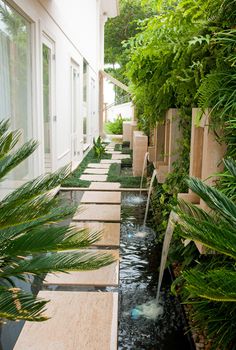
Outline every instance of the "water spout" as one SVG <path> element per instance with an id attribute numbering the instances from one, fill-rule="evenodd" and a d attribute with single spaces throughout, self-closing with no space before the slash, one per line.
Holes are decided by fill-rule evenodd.
<path id="1" fill-rule="evenodd" d="M 170 244 L 176 224 L 178 220 L 178 216 L 175 212 L 171 211 L 169 218 L 168 224 L 165 235 L 163 244 L 159 275 L 156 299 L 147 302 L 134 308 L 131 312 L 131 318 L 134 320 L 138 319 L 141 315 L 147 319 L 154 320 L 161 317 L 163 313 L 163 308 L 160 302 L 160 291 L 164 273 L 165 268 Z M 154 173 L 153 178 L 155 174 Z M 151 184 L 150 187 L 151 189 Z"/>
<path id="2" fill-rule="evenodd" d="M 175 212 L 171 211 L 168 222 L 167 228 L 165 234 L 162 250 L 162 251 L 159 276 L 158 283 L 156 298 L 156 302 L 157 304 L 159 303 L 160 293 L 161 286 L 165 268 L 168 254 L 171 240 L 172 238 L 175 227 L 176 224 L 178 220 L 178 216 Z"/>
<path id="3" fill-rule="evenodd" d="M 142 173 L 142 175 L 140 185 L 140 191 L 139 195 L 141 196 L 141 192 L 143 183 L 144 173 L 147 166 L 147 162 L 149 159 L 149 152 L 146 152 L 144 158 Z"/>
<path id="4" fill-rule="evenodd" d="M 153 186 L 154 181 L 157 175 L 157 172 L 158 171 L 154 170 L 152 176 L 149 188 L 147 201 L 145 213 L 143 225 L 145 228 L 147 219 L 148 212 L 150 201 L 151 193 Z"/>

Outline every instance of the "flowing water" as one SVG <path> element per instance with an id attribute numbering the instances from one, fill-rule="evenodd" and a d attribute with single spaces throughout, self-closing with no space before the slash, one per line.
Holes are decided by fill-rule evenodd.
<path id="1" fill-rule="evenodd" d="M 157 305 L 159 303 L 161 286 L 168 255 L 170 245 L 173 234 L 177 220 L 177 214 L 176 214 L 173 212 L 171 212 L 169 218 L 168 225 L 165 234 L 162 250 L 161 260 L 160 267 L 158 282 L 157 294 L 156 295 L 156 301 Z"/>
<path id="2" fill-rule="evenodd" d="M 139 193 L 141 197 L 141 192 L 143 184 L 143 180 L 146 167 L 147 167 L 147 163 L 149 155 L 149 152 L 146 152 L 144 158 L 143 166 L 142 171 L 142 173 L 140 185 L 140 193 Z"/>
<path id="3" fill-rule="evenodd" d="M 147 201 L 145 213 L 144 218 L 143 225 L 145 228 L 146 224 L 147 218 L 150 202 L 151 194 L 155 178 L 156 178 L 157 174 L 156 170 L 154 170 L 152 176 L 149 188 Z"/>
<path id="4" fill-rule="evenodd" d="M 126 199 L 127 195 L 123 195 L 122 207 L 122 211 L 125 218 L 122 222 L 121 227 L 121 235 L 120 254 L 121 258 L 120 265 L 119 310 L 119 327 L 118 350 L 192 350 L 194 348 L 185 332 L 185 321 L 182 307 L 178 301 L 170 292 L 171 278 L 168 269 L 164 270 L 162 287 L 160 290 L 160 301 L 162 309 L 162 314 L 160 318 L 153 317 L 152 313 L 153 309 L 149 308 L 149 317 L 143 317 L 136 311 L 140 305 L 149 306 L 155 300 L 158 283 L 158 270 L 160 265 L 161 255 L 161 247 L 155 243 L 155 235 L 153 231 L 149 229 L 149 234 L 143 238 L 137 237 L 136 233 L 142 223 L 145 210 L 145 205 L 134 206 L 128 207 Z M 128 215 L 124 215 L 127 211 Z"/>

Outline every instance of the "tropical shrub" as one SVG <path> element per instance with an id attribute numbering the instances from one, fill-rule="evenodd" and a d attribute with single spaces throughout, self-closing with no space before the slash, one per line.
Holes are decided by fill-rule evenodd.
<path id="1" fill-rule="evenodd" d="M 116 119 L 112 122 L 107 122 L 105 125 L 105 131 L 109 134 L 122 135 L 123 133 L 123 123 L 124 121 L 128 121 L 129 119 L 124 118 L 123 119 L 121 115 L 118 115 Z"/>
<path id="2" fill-rule="evenodd" d="M 96 158 L 101 159 L 101 158 L 105 153 L 105 144 L 102 139 L 100 135 L 97 139 L 98 140 L 93 139 L 93 146 L 94 154 Z"/>
<path id="3" fill-rule="evenodd" d="M 26 183 L 6 196 L 0 202 L 0 253 L 1 257 L 0 266 L 0 318 L 14 320 L 42 321 L 48 319 L 44 313 L 47 301 L 38 298 L 34 295 L 21 289 L 18 281 L 28 282 L 37 276 L 51 272 L 86 270 L 102 267 L 112 262 L 113 258 L 108 254 L 99 254 L 87 253 L 78 250 L 87 247 L 98 239 L 98 233 L 92 233 L 85 230 L 79 230 L 73 226 L 57 224 L 75 213 L 76 208 L 61 203 L 55 196 L 55 190 L 68 175 L 71 167 L 67 166 L 56 172 L 41 176 Z M 5 176 L 33 153 L 37 146 L 37 142 L 30 141 L 17 148 L 16 147 L 22 134 L 18 131 L 8 131 L 8 122 L 2 121 L 0 125 L 0 179 L 4 180 Z"/>
<path id="4" fill-rule="evenodd" d="M 216 189 L 207 185 L 195 178 L 191 178 L 188 182 L 189 188 L 206 202 L 211 211 L 206 211 L 194 205 L 181 201 L 180 200 L 177 212 L 180 218 L 180 226 L 183 237 L 200 242 L 208 249 L 215 251 L 221 256 L 209 256 L 206 263 L 199 263 L 193 268 L 182 273 L 183 285 L 183 294 L 185 298 L 185 302 L 192 304 L 193 311 L 192 315 L 197 325 L 205 328 L 212 343 L 211 349 L 216 349 L 231 350 L 236 349 L 236 333 L 235 329 L 236 319 L 236 274 L 235 270 L 236 250 L 236 206 L 234 202 L 223 193 Z M 234 187 L 236 182 L 236 162 L 231 162 L 226 164 L 231 177 L 231 182 L 234 178 Z"/>

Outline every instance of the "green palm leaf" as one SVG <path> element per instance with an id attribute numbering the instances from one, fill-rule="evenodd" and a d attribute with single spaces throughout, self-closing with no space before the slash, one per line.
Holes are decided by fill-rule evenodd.
<path id="1" fill-rule="evenodd" d="M 202 244 L 211 249 L 230 256 L 236 259 L 236 229 L 234 225 L 227 221 L 222 219 L 218 216 L 213 217 L 205 212 L 203 210 L 183 201 L 179 201 L 179 209 L 178 213 L 180 220 L 180 225 L 182 229 L 182 233 L 184 236 L 193 240 L 201 242 Z"/>
<path id="2" fill-rule="evenodd" d="M 18 285 L 18 279 L 28 282 L 32 281 L 32 275 L 41 275 L 51 272 L 87 270 L 97 269 L 113 262 L 114 258 L 112 254 L 92 251 L 81 251 L 81 248 L 87 248 L 100 237 L 99 233 L 73 227 L 57 225 L 57 223 L 73 215 L 77 208 L 63 204 L 55 197 L 57 188 L 70 172 L 70 166 L 66 166 L 54 173 L 41 176 L 28 182 L 5 197 L 0 203 L 0 284 L 0 317 L 15 320 L 19 319 L 41 321 L 47 319 L 43 313 L 46 301 L 39 300 L 31 294 L 26 293 L 17 288 L 9 288 L 9 285 Z M 37 146 L 36 142 L 30 141 L 22 146 L 16 151 L 15 148 L 21 134 L 17 132 L 8 132 L 8 122 L 0 122 L 0 178 L 4 177 L 7 173 L 29 156 Z"/>
<path id="3" fill-rule="evenodd" d="M 0 179 L 1 179 L 8 173 L 24 160 L 30 156 L 35 150 L 37 147 L 38 143 L 35 141 L 30 140 L 22 146 L 16 151 L 14 153 L 6 155 L 0 159 Z"/>
<path id="4" fill-rule="evenodd" d="M 236 205 L 226 196 L 220 192 L 216 189 L 205 184 L 200 180 L 196 178 L 192 178 L 188 180 L 187 181 L 188 185 L 191 190 L 204 200 L 207 205 L 221 215 L 227 220 L 229 220 L 233 223 L 236 224 Z"/>
<path id="5" fill-rule="evenodd" d="M 91 232 L 85 229 L 79 229 L 75 227 L 59 227 L 55 226 L 51 227 L 43 226 L 36 229 L 32 229 L 27 232 L 9 240 L 4 242 L 6 243 L 0 247 L 0 253 L 2 256 L 7 255 L 12 257 L 33 254 L 53 251 L 68 250 L 86 248 L 97 241 L 100 237 L 100 234 L 97 232 Z"/>
<path id="6" fill-rule="evenodd" d="M 213 270 L 204 273 L 199 271 L 197 273 L 194 269 L 183 273 L 183 277 L 185 278 L 186 282 L 185 288 L 189 291 L 191 297 L 199 297 L 215 301 L 236 302 L 236 272 L 222 268 L 223 269 Z"/>
<path id="7" fill-rule="evenodd" d="M 3 287 L 0 287 L 0 318 L 4 319 L 15 320 L 40 321 L 44 321 L 48 319 L 44 314 L 45 310 L 45 306 L 48 301 L 42 300 L 36 297 L 29 293 L 24 292 L 17 288 L 11 288 L 7 289 Z"/>
<path id="8" fill-rule="evenodd" d="M 108 265 L 114 262 L 114 258 L 110 253 L 105 254 L 98 251 L 97 253 L 91 252 L 76 252 L 64 253 L 62 252 L 30 257 L 22 259 L 19 259 L 10 266 L 5 267 L 0 273 L 0 278 L 8 278 L 13 276 L 17 277 L 28 273 L 31 274 L 40 275 L 44 273 L 53 272 L 77 271 L 97 269 Z"/>

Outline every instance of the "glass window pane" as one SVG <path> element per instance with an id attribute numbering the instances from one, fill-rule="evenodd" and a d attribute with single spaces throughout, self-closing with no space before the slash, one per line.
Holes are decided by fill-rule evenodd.
<path id="1" fill-rule="evenodd" d="M 22 129 L 22 134 L 21 143 L 23 143 L 31 138 L 32 133 L 31 130 L 31 62 L 30 35 L 30 24 L 19 14 L 2 0 L 0 0 L 0 120 L 6 119 L 10 119 L 12 129 Z M 19 166 L 11 175 L 11 179 L 20 180 L 29 177 L 29 161 L 27 160 Z"/>
<path id="2" fill-rule="evenodd" d="M 42 49 L 43 55 L 43 103 L 44 125 L 44 139 L 45 153 L 46 153 L 50 154 L 51 150 L 50 143 L 50 113 L 51 115 L 50 106 L 50 102 L 51 80 L 50 74 L 51 70 L 51 49 L 44 44 L 43 45 L 43 51 Z"/>

